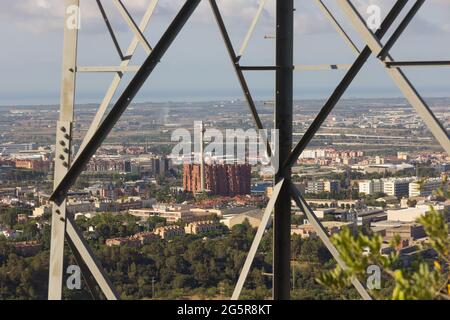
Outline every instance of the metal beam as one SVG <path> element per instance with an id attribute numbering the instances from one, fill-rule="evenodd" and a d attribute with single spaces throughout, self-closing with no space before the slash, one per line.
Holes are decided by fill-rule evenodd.
<path id="1" fill-rule="evenodd" d="M 114 31 L 104 8 L 101 2 L 101 0 L 96 0 L 97 5 L 100 11 L 109 33 L 116 49 L 122 61 L 125 59 L 118 41 L 115 35 Z"/>
<path id="2" fill-rule="evenodd" d="M 101 300 L 101 298 L 97 290 L 97 286 L 96 284 L 91 277 L 91 273 L 89 269 L 83 260 L 80 254 L 71 239 L 67 236 L 66 235 L 66 240 L 70 248 L 76 264 L 80 267 L 81 273 L 85 282 L 87 288 L 91 296 L 92 300 Z"/>
<path id="3" fill-rule="evenodd" d="M 307 218 L 309 222 L 313 227 L 321 240 L 327 248 L 337 262 L 343 270 L 347 269 L 345 262 L 341 259 L 340 255 L 336 248 L 332 243 L 326 230 L 321 223 L 317 217 L 314 212 L 303 198 L 300 192 L 292 182 L 290 188 L 292 197 L 295 202 L 299 208 L 303 211 Z M 357 278 L 352 278 L 352 283 L 355 288 L 364 300 L 372 300 L 371 296 L 370 296 L 365 288 Z"/>
<path id="4" fill-rule="evenodd" d="M 238 61 L 239 59 L 236 55 L 235 51 L 228 33 L 217 3 L 215 0 L 209 0 L 216 21 L 228 52 L 229 57 L 232 63 L 237 77 L 251 113 L 257 128 L 260 130 L 264 129 L 263 125 L 258 113 L 257 109 L 246 80 Z M 271 147 L 266 136 L 261 137 L 268 142 L 266 147 L 268 155 L 271 156 L 272 154 Z M 260 134 L 263 134 L 262 130 Z"/>
<path id="5" fill-rule="evenodd" d="M 122 73 L 117 73 L 114 77 L 106 93 L 92 122 L 80 146 L 79 150 L 83 150 L 85 147 L 87 142 L 90 140 L 100 124 L 100 123 L 118 88 L 121 82 L 123 75 Z M 142 32 L 145 31 L 150 19 L 152 16 L 156 7 L 158 0 L 152 0 L 149 5 L 142 19 L 139 27 Z M 129 64 L 136 50 L 139 43 L 139 39 L 135 35 L 126 52 L 126 59 L 120 63 L 120 67 L 128 67 Z"/>
<path id="6" fill-rule="evenodd" d="M 76 68 L 76 72 L 85 73 L 119 73 L 132 72 L 136 72 L 138 71 L 140 67 L 138 66 L 77 66 Z"/>
<path id="7" fill-rule="evenodd" d="M 279 135 L 279 159 L 280 163 L 286 161 L 291 151 L 292 146 L 293 128 L 293 75 L 294 65 L 293 61 L 294 53 L 294 0 L 277 0 L 276 5 L 276 64 L 278 68 L 276 72 L 276 95 L 275 118 L 275 127 L 278 131 Z M 273 242 L 274 246 L 273 259 L 273 298 L 276 300 L 290 300 L 290 279 L 291 237 L 290 233 L 291 227 L 291 201 L 289 193 L 289 185 L 291 177 L 291 170 L 278 171 L 275 176 L 275 185 L 284 179 L 287 182 L 283 185 L 275 205 L 274 218 L 274 229 Z"/>
<path id="8" fill-rule="evenodd" d="M 258 129 L 263 129 L 263 126 L 257 111 L 256 106 L 253 99 L 245 78 L 243 73 L 239 66 L 238 59 L 235 52 L 230 38 L 227 31 L 222 17 L 216 1 L 214 0 L 209 0 L 215 18 L 221 34 L 228 52 L 231 61 L 233 65 L 239 82 L 255 122 Z"/>
<path id="9" fill-rule="evenodd" d="M 261 0 L 259 6 L 255 15 L 253 19 L 250 27 L 245 37 L 242 45 L 239 51 L 239 53 L 237 59 L 240 60 L 240 59 L 243 55 L 254 32 L 254 30 L 260 18 L 266 4 L 267 0 Z"/>
<path id="10" fill-rule="evenodd" d="M 414 87 L 403 72 L 398 68 L 386 68 L 387 72 L 402 92 L 406 98 L 423 120 L 430 131 L 446 152 L 450 155 L 450 137 L 446 130 L 432 112 L 427 104 Z M 380 53 L 382 50 L 382 46 L 380 42 L 368 28 L 363 19 L 357 10 L 349 0 L 338 0 L 337 2 L 339 6 L 347 16 L 358 32 L 364 39 L 373 52 Z M 388 54 L 385 58 L 385 62 L 394 62 L 394 59 Z"/>
<path id="11" fill-rule="evenodd" d="M 239 278 L 236 285 L 232 295 L 231 300 L 238 300 L 242 291 L 244 285 L 257 252 L 259 246 L 262 239 L 264 235 L 265 231 L 270 223 L 270 218 L 272 214 L 275 204 L 282 186 L 285 180 L 283 179 L 274 187 L 272 195 L 262 217 L 261 221 L 254 239 L 242 269 L 240 273 Z"/>
<path id="12" fill-rule="evenodd" d="M 316 2 L 318 6 L 322 12 L 328 19 L 333 26 L 334 26 L 336 30 L 343 38 L 347 43 L 352 50 L 358 55 L 361 53 L 359 49 L 356 45 L 351 39 L 344 29 L 339 23 L 331 12 L 323 2 L 322 0 L 316 0 Z"/>
<path id="13" fill-rule="evenodd" d="M 77 60 L 77 51 L 79 18 L 79 0 L 65 0 L 64 5 L 65 10 L 64 25 L 64 37 L 61 88 L 60 107 L 60 117 L 57 123 L 54 178 L 54 187 L 55 189 L 67 172 L 70 165 L 71 157 L 72 124 L 74 117 L 75 85 L 76 81 L 76 75 L 75 71 Z M 64 252 L 64 243 L 66 224 L 66 205 L 65 198 L 61 198 L 60 202 L 52 206 L 49 276 L 48 300 L 62 300 L 62 295 Z M 74 8 L 78 11 L 74 13 L 70 10 Z"/>
<path id="14" fill-rule="evenodd" d="M 404 61 L 386 62 L 385 64 L 387 68 L 411 67 L 449 67 L 450 65 L 450 60 L 443 60 L 441 61 Z"/>
<path id="15" fill-rule="evenodd" d="M 350 69 L 352 65 L 350 64 L 325 64 L 321 65 L 295 65 L 294 71 L 320 71 L 339 70 L 348 70 Z"/>
<path id="16" fill-rule="evenodd" d="M 143 48 L 147 54 L 151 53 L 152 49 L 149 43 L 143 34 L 130 14 L 126 8 L 123 4 L 121 0 L 113 0 L 113 1 L 117 8 L 119 12 L 139 40 Z"/>
<path id="17" fill-rule="evenodd" d="M 417 0 L 416 2 L 410 10 L 389 39 L 383 47 L 381 51 L 378 55 L 378 59 L 384 60 L 389 53 L 392 48 L 411 22 L 426 0 Z"/>
<path id="18" fill-rule="evenodd" d="M 101 265 L 95 257 L 93 253 L 88 244 L 81 233 L 80 233 L 71 217 L 67 217 L 67 235 L 70 239 L 76 249 L 99 286 L 105 296 L 109 300 L 116 300 L 120 297 L 113 287 L 112 283 L 109 281 L 108 277 L 102 268 Z M 84 276 L 87 277 L 86 273 Z"/>
<path id="19" fill-rule="evenodd" d="M 274 71 L 278 69 L 277 66 L 239 66 L 239 69 L 243 71 Z"/>
<path id="20" fill-rule="evenodd" d="M 351 65 L 352 64 L 324 64 L 320 65 L 295 65 L 294 67 L 294 71 L 320 71 L 341 70 L 346 70 L 350 69 Z M 239 66 L 239 69 L 243 71 L 275 71 L 280 68 L 276 66 Z"/>
<path id="21" fill-rule="evenodd" d="M 301 154 L 320 128 L 323 123 L 334 108 L 365 64 L 372 53 L 370 47 L 366 46 L 355 61 L 350 69 L 335 89 L 310 126 L 302 137 L 300 141 L 296 146 L 282 167 L 289 168 L 293 166 Z M 380 28 L 376 33 L 376 35 L 379 39 L 383 37 L 407 3 L 407 0 L 398 0 L 388 14 L 382 23 Z"/>
<path id="22" fill-rule="evenodd" d="M 76 159 L 69 170 L 51 196 L 49 200 L 58 203 L 62 202 L 66 194 L 96 151 L 106 138 L 123 113 L 131 103 L 131 102 L 156 67 L 183 27 L 197 7 L 201 0 L 187 0 L 162 37 L 142 66 L 104 120 L 87 143 L 84 149 L 80 151 Z"/>

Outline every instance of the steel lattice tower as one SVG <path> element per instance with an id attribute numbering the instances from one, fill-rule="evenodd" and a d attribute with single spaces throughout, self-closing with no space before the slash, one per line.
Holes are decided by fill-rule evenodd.
<path id="1" fill-rule="evenodd" d="M 424 0 L 409 0 L 413 4 L 384 45 L 381 41 L 408 3 L 408 0 L 396 0 L 378 31 L 372 32 L 350 0 L 335 0 L 345 16 L 366 43 L 362 50 L 358 48 L 331 11 L 322 0 L 313 0 L 358 57 L 350 65 L 295 65 L 293 44 L 294 34 L 294 0 L 276 0 L 276 60 L 273 66 L 241 66 L 240 62 L 267 1 L 262 0 L 238 54 L 233 46 L 216 0 L 203 0 L 209 2 L 229 55 L 230 60 L 257 128 L 264 129 L 245 76 L 244 71 L 274 71 L 276 75 L 275 127 L 279 130 L 280 143 L 277 150 L 281 166 L 275 177 L 273 194 L 268 204 L 231 298 L 238 299 L 264 233 L 274 213 L 273 299 L 290 299 L 290 222 L 291 198 L 299 206 L 315 229 L 320 238 L 342 268 L 347 268 L 329 238 L 327 232 L 299 191 L 291 181 L 291 169 L 299 157 L 370 57 L 375 56 L 411 105 L 422 118 L 431 132 L 446 152 L 450 155 L 450 139 L 447 132 L 403 72 L 401 68 L 419 66 L 437 66 L 450 65 L 450 61 L 395 61 L 389 52 L 425 2 Z M 121 50 L 101 0 L 95 0 L 121 59 L 121 66 L 83 67 L 77 65 L 78 19 L 69 23 L 83 0 L 65 0 L 66 16 L 64 28 L 64 42 L 60 114 L 60 118 L 57 124 L 54 191 L 50 198 L 53 203 L 49 284 L 49 299 L 62 299 L 64 243 L 66 239 L 82 272 L 87 285 L 94 299 L 99 297 L 96 287 L 100 288 L 106 298 L 112 300 L 118 299 L 117 293 L 74 222 L 74 217 L 66 212 L 66 199 L 69 189 L 125 111 L 196 9 L 201 0 L 186 0 L 156 45 L 152 47 L 146 38 L 144 32 L 154 11 L 158 4 L 158 0 L 149 0 L 148 7 L 140 23 L 136 22 L 121 0 L 112 0 L 122 17 L 126 21 L 135 36 L 124 54 Z M 293 88 L 293 72 L 304 70 L 344 70 L 346 74 L 325 103 L 319 113 L 298 144 L 292 148 Z M 112 72 L 114 76 L 110 86 L 75 157 L 71 153 L 71 144 L 73 132 L 76 76 L 79 72 Z M 134 76 L 108 113 L 107 108 L 117 90 L 125 72 L 135 72 Z M 130 61 L 139 45 L 143 47 L 148 56 L 141 66 L 131 66 Z M 353 284 L 363 299 L 372 299 L 358 279 L 353 279 Z"/>

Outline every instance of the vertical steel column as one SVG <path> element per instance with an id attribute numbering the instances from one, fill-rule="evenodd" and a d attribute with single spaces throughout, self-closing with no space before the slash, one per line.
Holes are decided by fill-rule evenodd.
<path id="1" fill-rule="evenodd" d="M 287 160 L 292 148 L 293 96 L 293 73 L 294 69 L 293 56 L 294 12 L 294 0 L 278 0 L 276 6 L 277 25 L 276 26 L 276 96 L 275 119 L 275 128 L 279 130 L 279 163 L 283 163 Z M 286 183 L 283 185 L 275 206 L 274 223 L 274 236 L 273 240 L 274 244 L 273 269 L 273 298 L 276 300 L 290 300 L 290 255 L 291 241 L 290 237 L 291 219 L 291 200 L 289 187 L 291 176 L 291 169 L 285 170 L 281 167 L 275 178 L 275 184 L 284 178 Z"/>
<path id="2" fill-rule="evenodd" d="M 57 126 L 55 154 L 54 188 L 56 188 L 69 169 L 71 152 L 72 124 L 74 116 L 74 108 L 76 76 L 75 72 L 76 68 L 79 15 L 79 0 L 65 0 L 64 40 L 62 77 L 61 86 L 60 116 Z M 48 300 L 61 300 L 62 296 L 63 272 L 64 245 L 66 226 L 66 201 L 64 200 L 60 203 L 54 204 L 52 209 L 51 238 L 49 277 Z"/>

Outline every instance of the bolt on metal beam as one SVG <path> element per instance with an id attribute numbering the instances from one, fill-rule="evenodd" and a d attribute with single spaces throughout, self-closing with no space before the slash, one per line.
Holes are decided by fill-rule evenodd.
<path id="1" fill-rule="evenodd" d="M 68 23 L 71 18 L 67 8 L 71 7 L 79 8 L 79 0 L 65 0 L 64 4 L 65 12 L 63 55 L 60 103 L 60 117 L 57 123 L 54 174 L 54 189 L 67 173 L 71 160 L 72 123 L 74 119 L 74 110 L 75 92 L 76 74 L 75 70 L 77 62 L 78 26 L 79 21 L 77 19 L 74 26 Z M 64 253 L 64 244 L 66 225 L 66 202 L 63 198 L 61 202 L 52 206 L 50 254 L 49 265 L 49 275 L 48 300 L 61 300 L 62 296 Z"/>

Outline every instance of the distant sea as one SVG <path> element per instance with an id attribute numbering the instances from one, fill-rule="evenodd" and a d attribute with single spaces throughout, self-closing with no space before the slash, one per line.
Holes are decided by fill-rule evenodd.
<path id="1" fill-rule="evenodd" d="M 153 91 L 148 89 L 141 92 L 134 101 L 138 103 L 145 102 L 198 102 L 202 101 L 241 100 L 244 98 L 241 92 L 237 89 L 195 90 L 163 90 Z M 25 93 L 21 95 L 10 93 L 0 93 L 0 106 L 21 106 L 44 105 L 59 105 L 59 93 L 46 93 L 42 92 L 37 94 L 29 94 Z M 398 88 L 393 86 L 383 88 L 381 87 L 376 88 L 372 87 L 358 87 L 350 88 L 344 96 L 345 99 L 398 98 L 404 98 Z M 326 99 L 331 93 L 334 88 L 294 88 L 294 98 L 297 100 Z M 450 89 L 442 87 L 441 88 L 433 87 L 427 88 L 421 87 L 419 90 L 424 98 L 450 97 Z M 77 94 L 76 100 L 78 104 L 82 104 L 99 103 L 103 97 L 101 92 L 84 92 Z M 252 93 L 255 100 L 274 100 L 273 91 L 268 89 L 253 89 Z"/>

